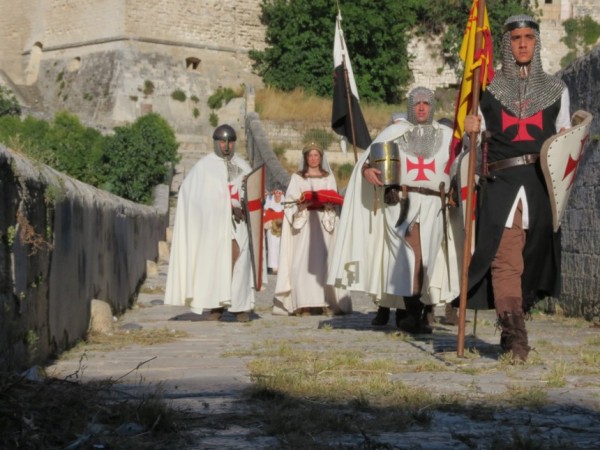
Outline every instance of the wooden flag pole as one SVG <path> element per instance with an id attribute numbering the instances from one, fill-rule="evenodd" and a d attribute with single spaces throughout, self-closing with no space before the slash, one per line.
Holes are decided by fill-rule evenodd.
<path id="1" fill-rule="evenodd" d="M 471 242 L 473 234 L 473 222 L 472 218 L 473 210 L 474 184 L 476 160 L 477 160 L 477 133 L 473 132 L 468 134 L 470 141 L 468 170 L 467 183 L 467 192 L 465 222 L 465 236 L 463 248 L 463 256 L 461 270 L 461 284 L 459 310 L 459 318 L 457 342 L 457 356 L 464 357 L 464 351 L 466 314 L 468 286 L 468 271 L 471 258 Z M 478 54 L 481 50 L 483 41 L 483 34 L 482 30 L 484 24 L 485 0 L 478 0 L 477 19 L 477 32 L 475 42 L 475 52 L 473 56 Z M 474 69 L 472 91 L 471 114 L 477 114 L 479 106 L 479 98 L 481 86 L 480 78 L 481 72 L 481 64 Z"/>

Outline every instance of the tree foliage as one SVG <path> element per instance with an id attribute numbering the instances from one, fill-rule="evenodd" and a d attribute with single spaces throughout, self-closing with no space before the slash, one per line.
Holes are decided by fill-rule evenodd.
<path id="1" fill-rule="evenodd" d="M 96 130 L 82 125 L 77 117 L 66 112 L 59 112 L 51 122 L 28 117 L 22 120 L 17 116 L 7 115 L 0 117 L 0 141 L 9 146 L 16 147 L 30 157 L 91 185 L 103 188 L 115 194 L 137 202 L 147 202 L 151 197 L 154 186 L 167 181 L 172 167 L 178 160 L 177 150 L 178 146 L 173 130 L 164 119 L 156 114 L 145 115 L 132 124 L 117 128 L 113 136 L 103 136 Z"/>
<path id="2" fill-rule="evenodd" d="M 306 91 L 323 96 L 331 95 L 333 79 L 333 63 L 332 56 L 336 14 L 336 4 L 330 0 L 263 0 L 261 21 L 267 27 L 266 38 L 269 47 L 262 51 L 251 51 L 250 56 L 254 62 L 254 67 L 267 85 L 286 91 L 301 87 Z M 400 3 L 380 0 L 353 0 L 342 5 L 342 27 L 361 98 L 394 102 L 400 95 L 399 87 L 408 81 L 409 74 L 406 54 L 405 29 L 411 21 L 409 14 L 402 14 L 403 9 Z"/>
<path id="3" fill-rule="evenodd" d="M 589 16 L 567 19 L 563 24 L 566 35 L 560 40 L 571 50 L 561 60 L 561 67 L 565 67 L 577 58 L 590 51 L 591 47 L 597 43 L 600 36 L 600 25 Z"/>
<path id="4" fill-rule="evenodd" d="M 442 55 L 447 63 L 454 67 L 459 67 L 458 51 L 473 0 L 346 0 L 339 3 L 343 19 L 342 26 L 360 97 L 368 101 L 383 101 L 389 103 L 397 103 L 402 99 L 411 77 L 407 47 L 410 37 L 416 34 L 426 37 L 433 34 L 442 36 Z M 261 21 L 266 27 L 266 40 L 268 47 L 262 51 L 250 51 L 255 72 L 262 76 L 266 85 L 287 91 L 300 87 L 309 92 L 324 96 L 331 96 L 333 83 L 333 43 L 337 10 L 336 2 L 329 0 L 263 0 L 261 4 Z M 496 50 L 498 52 L 503 21 L 510 15 L 524 13 L 532 14 L 529 0 L 488 0 L 488 9 Z"/>
<path id="5" fill-rule="evenodd" d="M 103 173 L 105 181 L 104 188 L 116 194 L 134 201 L 144 203 L 151 198 L 153 187 L 166 181 L 169 173 L 172 169 L 171 164 L 175 164 L 178 159 L 177 151 L 178 147 L 174 132 L 166 121 L 158 115 L 153 113 L 142 117 L 132 124 L 116 128 L 113 136 L 108 137 L 102 160 Z"/>

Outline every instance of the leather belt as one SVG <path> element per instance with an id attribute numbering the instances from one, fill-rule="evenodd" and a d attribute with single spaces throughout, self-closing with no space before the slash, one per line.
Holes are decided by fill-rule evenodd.
<path id="1" fill-rule="evenodd" d="M 533 154 L 526 154 L 521 156 L 510 158 L 505 159 L 494 162 L 488 164 L 488 171 L 495 171 L 517 166 L 524 165 L 532 164 L 536 162 L 539 158 L 538 152 Z"/>
<path id="2" fill-rule="evenodd" d="M 409 192 L 419 193 L 419 194 L 436 196 L 440 197 L 442 195 L 440 191 L 437 191 L 430 189 L 422 187 L 416 187 L 406 186 L 406 191 Z"/>

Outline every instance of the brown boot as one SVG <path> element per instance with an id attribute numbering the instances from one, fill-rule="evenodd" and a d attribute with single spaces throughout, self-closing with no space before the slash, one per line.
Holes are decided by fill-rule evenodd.
<path id="1" fill-rule="evenodd" d="M 528 355 L 531 348 L 528 344 L 528 336 L 525 324 L 525 316 L 522 314 L 514 314 L 512 317 L 513 328 L 515 329 L 516 338 L 511 350 L 513 355 L 514 359 L 518 359 L 524 362 L 527 360 Z"/>
<path id="2" fill-rule="evenodd" d="M 243 312 L 239 312 L 235 313 L 235 314 L 237 321 L 242 323 L 249 322 L 250 320 L 250 316 L 248 312 L 242 311 Z"/>
<path id="3" fill-rule="evenodd" d="M 499 322 L 501 329 L 500 345 L 504 352 L 509 353 L 512 361 L 515 362 L 526 362 L 530 348 L 528 345 L 528 338 L 523 314 L 517 314 L 505 312 L 503 316 L 499 317 Z"/>
<path id="4" fill-rule="evenodd" d="M 220 320 L 223 314 L 225 309 L 223 308 L 215 308 L 211 310 L 207 320 L 212 321 L 216 321 Z"/>
<path id="5" fill-rule="evenodd" d="M 442 324 L 456 326 L 460 323 L 459 322 L 458 308 L 454 307 L 451 303 L 447 303 L 445 307 L 445 313 Z"/>
<path id="6" fill-rule="evenodd" d="M 371 325 L 376 326 L 383 326 L 387 324 L 389 320 L 390 310 L 391 309 L 387 307 L 383 307 L 379 306 L 375 318 L 371 321 Z"/>

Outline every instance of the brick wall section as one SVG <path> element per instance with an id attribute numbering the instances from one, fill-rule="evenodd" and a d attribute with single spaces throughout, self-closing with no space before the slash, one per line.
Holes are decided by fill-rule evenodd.
<path id="1" fill-rule="evenodd" d="M 562 271 L 563 288 L 560 303 L 569 314 L 600 319 L 600 226 L 600 151 L 600 47 L 596 47 L 590 54 L 574 63 L 560 75 L 570 89 L 571 105 L 571 113 L 580 108 L 595 114 L 589 140 L 586 146 L 562 225 L 563 266 Z"/>

